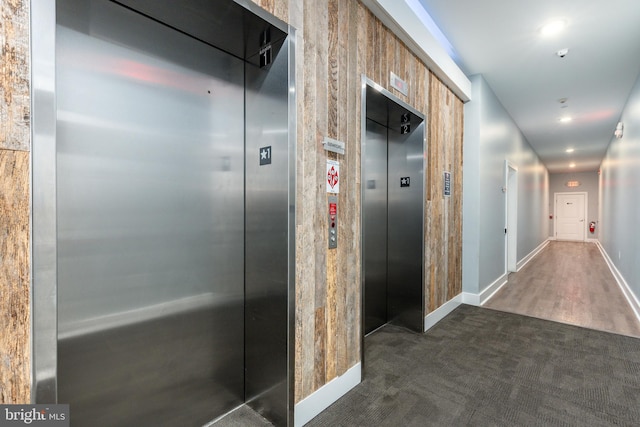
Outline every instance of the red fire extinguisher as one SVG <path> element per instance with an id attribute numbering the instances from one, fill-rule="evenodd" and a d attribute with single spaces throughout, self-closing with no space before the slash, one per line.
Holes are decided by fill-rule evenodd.
<path id="1" fill-rule="evenodd" d="M 595 230 L 596 224 L 596 222 L 595 221 L 591 221 L 589 225 L 589 229 L 590 233 L 592 233 L 593 234 Z"/>

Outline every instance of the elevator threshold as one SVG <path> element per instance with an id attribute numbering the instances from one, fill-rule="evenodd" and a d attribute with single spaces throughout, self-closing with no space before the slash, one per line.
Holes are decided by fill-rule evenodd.
<path id="1" fill-rule="evenodd" d="M 274 425 L 246 404 L 243 404 L 223 415 L 217 418 L 210 423 L 202 427 L 270 427 Z"/>
<path id="2" fill-rule="evenodd" d="M 393 323 L 395 322 L 391 321 L 384 324 L 383 324 L 366 334 L 365 333 L 365 338 L 366 338 L 373 334 L 378 332 L 387 327 L 390 327 L 399 328 L 405 331 L 416 334 L 420 334 L 424 333 L 421 331 L 417 331 L 406 326 L 398 323 Z"/>
<path id="3" fill-rule="evenodd" d="M 377 332 L 387 326 L 390 323 L 387 323 L 383 324 L 366 334 L 365 333 L 365 338 Z"/>

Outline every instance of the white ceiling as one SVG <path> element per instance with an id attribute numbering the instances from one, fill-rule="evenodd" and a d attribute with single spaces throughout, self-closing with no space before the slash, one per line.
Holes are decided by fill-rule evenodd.
<path id="1" fill-rule="evenodd" d="M 467 76 L 481 73 L 551 173 L 598 170 L 630 92 L 640 73 L 640 0 L 419 0 L 450 42 L 455 52 L 454 59 Z M 565 30 L 553 37 L 542 37 L 538 29 L 553 19 L 564 19 L 567 24 Z M 558 57 L 555 52 L 564 48 L 570 49 L 565 58 Z M 560 123 L 559 118 L 568 115 L 574 119 L 568 123 Z M 568 97 L 565 108 L 557 101 Z M 575 148 L 575 153 L 565 153 L 566 148 Z M 568 168 L 571 162 L 575 163 L 575 169 Z"/>

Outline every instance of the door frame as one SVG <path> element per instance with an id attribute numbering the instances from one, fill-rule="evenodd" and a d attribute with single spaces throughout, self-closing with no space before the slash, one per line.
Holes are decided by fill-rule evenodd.
<path id="1" fill-rule="evenodd" d="M 361 183 L 367 182 L 365 177 L 366 171 L 364 164 L 366 145 L 367 99 L 367 87 L 370 87 L 381 93 L 385 97 L 402 107 L 423 120 L 424 125 L 423 134 L 423 153 L 427 153 L 428 147 L 426 137 L 427 132 L 426 127 L 427 123 L 427 119 L 426 115 L 420 112 L 384 88 L 379 84 L 370 79 L 365 74 L 361 74 L 361 112 L 360 119 L 361 139 L 360 137 L 361 151 L 360 156 L 361 162 L 360 173 Z M 360 194 L 361 207 L 360 208 L 360 249 L 361 269 L 360 288 L 361 292 L 360 299 L 360 364 L 361 378 L 364 378 L 365 372 L 365 273 L 365 234 L 364 230 L 365 220 L 365 210 L 363 205 L 365 198 L 366 185 L 361 185 Z M 420 300 L 423 320 L 426 315 L 425 310 L 425 249 L 423 243 L 421 256 L 422 262 L 422 279 L 421 302 Z M 425 182 L 422 197 L 422 216 L 423 220 L 422 229 L 422 238 L 424 242 L 426 238 L 426 230 L 424 221 L 425 217 L 426 195 L 426 184 Z M 426 170 L 427 161 L 423 155 L 423 171 Z"/>
<path id="2" fill-rule="evenodd" d="M 32 150 L 30 163 L 32 194 L 31 221 L 33 231 L 31 235 L 31 317 L 32 321 L 31 354 L 32 361 L 30 399 L 32 403 L 57 402 L 57 311 L 57 264 L 56 139 L 56 24 L 56 0 L 32 0 L 30 9 L 32 28 L 38 28 L 37 36 L 31 37 L 31 124 Z M 296 30 L 290 26 L 253 3 L 240 0 L 229 0 L 250 13 L 257 16 L 287 34 L 284 41 L 288 46 L 288 96 L 288 121 L 287 125 L 288 137 L 287 170 L 283 171 L 288 177 L 287 254 L 287 355 L 287 377 L 284 381 L 287 391 L 286 413 L 287 425 L 293 425 L 295 404 L 294 388 L 295 382 L 295 308 L 296 208 L 296 150 L 297 102 L 295 73 L 296 63 L 295 48 Z"/>
<path id="3" fill-rule="evenodd" d="M 584 195 L 584 214 L 583 212 L 584 217 L 582 221 L 583 222 L 582 231 L 582 240 L 575 240 L 581 242 L 585 242 L 587 239 L 586 228 L 586 224 L 588 216 L 588 192 L 554 192 L 554 203 L 553 207 L 554 211 L 553 216 L 553 238 L 557 240 L 557 222 L 558 214 L 557 216 L 558 209 L 557 211 L 558 195 Z"/>
<path id="4" fill-rule="evenodd" d="M 517 241 L 518 219 L 518 167 L 509 160 L 505 160 L 504 167 L 505 213 L 505 274 L 517 271 Z"/>

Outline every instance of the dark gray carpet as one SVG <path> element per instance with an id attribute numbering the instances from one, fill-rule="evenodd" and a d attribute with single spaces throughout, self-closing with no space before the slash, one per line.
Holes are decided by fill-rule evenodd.
<path id="1" fill-rule="evenodd" d="M 393 326 L 387 326 L 365 339 L 366 370 L 364 381 L 333 405 L 310 422 L 307 426 L 548 426 L 640 426 L 640 339 L 591 330 L 543 320 L 466 305 L 462 305 L 422 336 Z"/>

